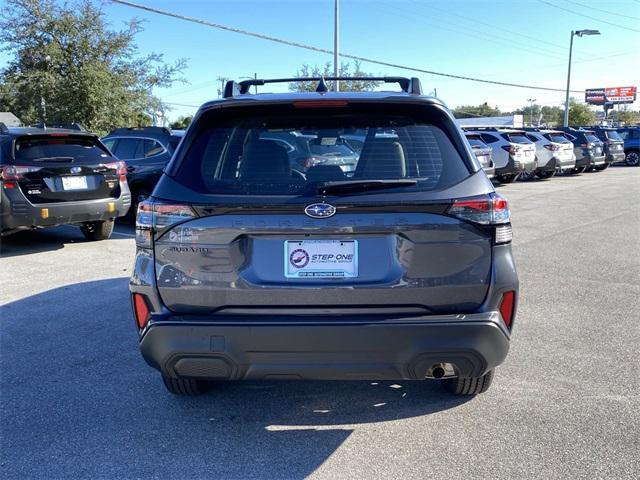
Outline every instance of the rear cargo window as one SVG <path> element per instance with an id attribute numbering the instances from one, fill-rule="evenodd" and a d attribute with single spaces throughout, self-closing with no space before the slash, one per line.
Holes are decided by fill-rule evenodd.
<path id="1" fill-rule="evenodd" d="M 506 140 L 512 143 L 527 144 L 532 142 L 524 135 L 526 134 L 516 133 L 503 133 L 501 136 Z"/>
<path id="2" fill-rule="evenodd" d="M 606 130 L 605 133 L 606 137 L 611 140 L 620 141 L 622 141 L 623 140 L 618 133 L 619 132 Z"/>
<path id="3" fill-rule="evenodd" d="M 585 134 L 585 137 L 588 142 L 600 142 L 600 139 L 596 136 L 594 134 L 588 133 L 589 134 Z"/>
<path id="4" fill-rule="evenodd" d="M 545 138 L 552 142 L 559 143 L 570 143 L 570 141 L 565 135 L 559 134 L 549 133 L 544 135 Z"/>
<path id="5" fill-rule="evenodd" d="M 191 188 L 208 193 L 260 195 L 315 195 L 319 186 L 343 181 L 415 179 L 415 184 L 396 187 L 392 190 L 431 190 L 445 188 L 459 182 L 471 174 L 467 165 L 442 127 L 435 122 L 404 115 L 358 114 L 351 110 L 334 112 L 326 109 L 311 109 L 300 112 L 289 108 L 288 114 L 262 116 L 246 115 L 241 118 L 201 118 L 199 127 L 176 173 L 176 179 Z M 362 142 L 361 150 L 353 147 L 356 142 Z"/>
<path id="6" fill-rule="evenodd" d="M 481 140 L 479 135 L 467 135 L 466 137 L 469 143 L 472 147 L 481 148 L 487 148 L 487 145 Z"/>
<path id="7" fill-rule="evenodd" d="M 93 138 L 71 137 L 58 137 L 50 136 L 48 137 L 31 137 L 24 139 L 18 139 L 15 148 L 14 157 L 17 162 L 34 162 L 50 160 L 54 160 L 63 161 L 68 160 L 77 163 L 100 163 L 110 156 Z"/>

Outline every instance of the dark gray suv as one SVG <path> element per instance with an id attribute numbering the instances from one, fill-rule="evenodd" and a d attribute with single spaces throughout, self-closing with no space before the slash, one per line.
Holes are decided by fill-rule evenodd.
<path id="1" fill-rule="evenodd" d="M 316 93 L 248 94 L 250 86 L 292 79 L 228 82 L 223 99 L 204 104 L 150 197 L 139 205 L 136 224 L 137 252 L 129 289 L 143 358 L 161 372 L 166 388 L 174 394 L 200 394 L 215 381 L 248 379 L 403 380 L 441 379 L 456 394 L 479 394 L 489 388 L 495 369 L 507 356 L 518 298 L 518 281 L 511 249 L 512 235 L 508 202 L 497 194 L 446 107 L 437 99 L 422 96 L 418 79 L 386 77 L 377 80 L 400 83 L 402 92 L 328 93 L 324 79 L 303 79 L 320 82 Z M 279 134 L 314 135 L 327 145 L 341 144 L 344 136 L 362 136 L 364 141 L 353 172 L 336 165 L 316 164 L 303 172 L 291 168 L 288 152 L 272 138 Z"/>

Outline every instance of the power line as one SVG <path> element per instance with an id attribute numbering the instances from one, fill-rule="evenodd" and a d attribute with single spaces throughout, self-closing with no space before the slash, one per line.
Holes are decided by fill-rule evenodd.
<path id="1" fill-rule="evenodd" d="M 195 23 L 240 34 L 281 44 L 322 53 L 333 55 L 333 51 L 326 49 L 267 35 L 236 28 L 192 17 L 190 17 L 123 0 L 109 0 L 113 3 L 120 4 L 154 13 Z M 483 79 L 472 77 L 428 70 L 372 59 L 365 57 L 343 53 L 340 53 L 340 57 L 394 68 L 443 77 L 495 85 L 546 91 L 565 92 L 565 89 L 545 87 Z M 573 90 L 572 93 L 583 93 L 583 90 Z"/>
<path id="2" fill-rule="evenodd" d="M 640 20 L 640 17 L 637 17 L 626 15 L 619 13 L 606 10 L 594 7 L 590 5 L 586 5 L 572 0 L 563 0 L 566 2 L 589 9 L 598 11 L 612 15 L 618 16 L 631 19 L 634 20 Z"/>
<path id="3" fill-rule="evenodd" d="M 623 29 L 635 32 L 640 33 L 640 30 L 635 29 L 618 24 L 590 16 L 575 12 L 573 10 L 567 9 L 544 0 L 537 0 L 544 4 L 573 14 L 579 16 L 586 18 L 617 27 Z"/>

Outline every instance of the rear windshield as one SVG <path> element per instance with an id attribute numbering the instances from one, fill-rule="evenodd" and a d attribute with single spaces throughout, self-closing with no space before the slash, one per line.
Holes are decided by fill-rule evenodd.
<path id="1" fill-rule="evenodd" d="M 502 136 L 504 139 L 511 143 L 515 143 L 524 144 L 533 143 L 522 133 L 503 133 Z"/>
<path id="2" fill-rule="evenodd" d="M 75 163 L 81 163 L 96 164 L 105 160 L 105 158 L 109 158 L 108 152 L 103 149 L 95 139 L 88 137 L 58 137 L 49 136 L 45 137 L 30 137 L 16 140 L 14 156 L 17 162 L 71 161 Z"/>
<path id="3" fill-rule="evenodd" d="M 605 130 L 605 134 L 608 139 L 617 141 L 621 141 L 623 140 L 621 136 L 619 135 L 617 131 L 611 130 Z"/>
<path id="4" fill-rule="evenodd" d="M 571 143 L 570 141 L 565 135 L 557 133 L 548 133 L 543 135 L 545 138 L 552 142 L 561 143 Z"/>
<path id="5" fill-rule="evenodd" d="M 289 105 L 278 108 L 283 112 L 258 115 L 245 108 L 235 117 L 216 115 L 215 111 L 200 119 L 197 131 L 175 175 L 177 180 L 193 189 L 213 194 L 280 195 L 315 195 L 321 186 L 338 182 L 415 179 L 389 190 L 424 191 L 445 188 L 459 182 L 470 175 L 470 171 L 445 130 L 432 119 L 415 117 L 411 115 L 389 115 L 376 108 L 374 113 L 357 113 L 365 107 L 342 109 L 295 109 Z M 359 152 L 353 145 L 353 139 L 362 140 L 362 148 Z"/>
<path id="6" fill-rule="evenodd" d="M 599 138 L 592 133 L 585 133 L 585 137 L 588 142 L 596 142 L 596 143 L 600 142 Z"/>
<path id="7" fill-rule="evenodd" d="M 466 137 L 469 143 L 472 147 L 479 148 L 485 148 L 488 146 L 481 140 L 479 135 L 467 135 Z"/>

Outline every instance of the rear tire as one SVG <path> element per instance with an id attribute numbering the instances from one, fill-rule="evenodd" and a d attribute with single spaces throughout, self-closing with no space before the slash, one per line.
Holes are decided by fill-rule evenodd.
<path id="1" fill-rule="evenodd" d="M 639 166 L 640 164 L 640 151 L 632 150 L 626 153 L 625 157 L 625 161 L 626 165 L 631 166 Z"/>
<path id="2" fill-rule="evenodd" d="M 81 225 L 80 228 L 87 241 L 97 241 L 109 239 L 114 229 L 114 220 L 106 220 L 102 221 L 86 222 Z"/>
<path id="3" fill-rule="evenodd" d="M 554 176 L 556 172 L 554 171 L 542 171 L 536 173 L 537 177 L 541 179 L 548 179 Z"/>
<path id="4" fill-rule="evenodd" d="M 513 174 L 509 174 L 507 175 L 498 175 L 497 178 L 499 182 L 506 184 L 513 183 L 518 177 L 518 175 Z"/>
<path id="5" fill-rule="evenodd" d="M 582 166 L 584 167 L 579 167 L 573 168 L 570 172 L 571 175 L 574 175 L 584 173 L 586 169 L 586 167 Z"/>
<path id="6" fill-rule="evenodd" d="M 594 167 L 595 171 L 603 171 L 607 169 L 610 165 L 610 163 L 605 163 L 605 164 L 598 166 Z"/>
<path id="7" fill-rule="evenodd" d="M 494 374 L 494 370 L 491 370 L 481 377 L 460 378 L 456 378 L 445 380 L 446 384 L 445 385 L 450 392 L 457 395 L 477 395 L 486 392 L 489 388 L 491 386 Z"/>
<path id="8" fill-rule="evenodd" d="M 200 395 L 209 391 L 211 386 L 210 383 L 204 380 L 199 380 L 188 378 L 173 378 L 162 374 L 162 378 L 164 385 L 169 392 L 175 395 L 186 396 L 195 396 Z"/>

